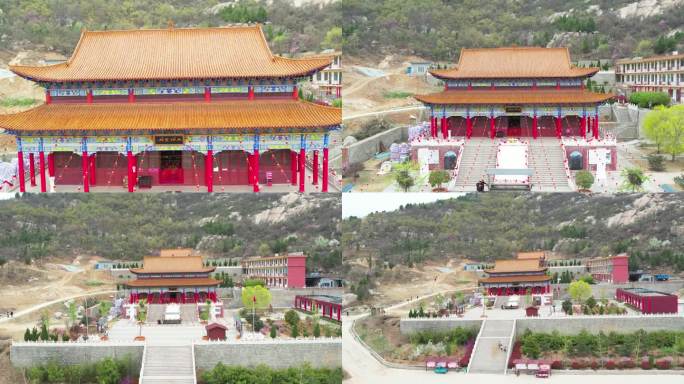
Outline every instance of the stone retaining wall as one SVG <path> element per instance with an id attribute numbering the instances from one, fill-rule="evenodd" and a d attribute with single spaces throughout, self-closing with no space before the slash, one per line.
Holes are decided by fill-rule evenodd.
<path id="1" fill-rule="evenodd" d="M 527 329 L 530 329 L 535 332 L 544 332 L 549 333 L 555 331 L 566 335 L 578 334 L 581 330 L 586 330 L 591 333 L 597 333 L 602 330 L 605 333 L 611 332 L 626 333 L 634 332 L 642 329 L 648 332 L 661 330 L 680 331 L 684 328 L 684 317 L 680 316 L 582 316 L 584 317 L 551 319 L 547 318 L 528 318 L 516 320 L 516 333 L 519 335 Z"/>
<path id="2" fill-rule="evenodd" d="M 400 126 L 398 127 L 392 128 L 372 136 L 359 141 L 353 144 L 348 147 L 349 159 L 350 164 L 367 161 L 375 155 L 378 151 L 380 142 L 388 152 L 391 143 L 397 143 L 408 141 L 408 126 Z"/>
<path id="3" fill-rule="evenodd" d="M 17 367 L 27 367 L 45 364 L 49 362 L 54 362 L 60 365 L 72 365 L 90 363 L 95 363 L 109 357 L 121 359 L 126 358 L 130 358 L 135 369 L 139 370 L 142 359 L 144 345 L 140 343 L 121 344 L 103 343 L 13 343 L 10 349 L 10 360 L 13 365 Z"/>
<path id="4" fill-rule="evenodd" d="M 196 368 L 202 370 L 210 370 L 220 362 L 225 365 L 256 366 L 261 364 L 278 369 L 299 366 L 306 363 L 315 368 L 332 368 L 341 367 L 342 339 L 334 339 L 332 340 L 284 340 L 249 342 L 199 342 L 194 345 Z"/>

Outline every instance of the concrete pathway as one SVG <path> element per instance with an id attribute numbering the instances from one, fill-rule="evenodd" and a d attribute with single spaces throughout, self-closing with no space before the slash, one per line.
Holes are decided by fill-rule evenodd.
<path id="1" fill-rule="evenodd" d="M 507 363 L 507 352 L 513 333 L 514 320 L 490 320 L 486 319 L 483 323 L 483 327 L 476 341 L 476 345 L 471 358 L 468 373 L 504 373 Z M 502 350 L 501 346 L 505 346 L 506 350 Z"/>
<path id="2" fill-rule="evenodd" d="M 184 345 L 186 346 L 146 346 L 145 359 L 141 380 L 141 384 L 196 384 L 193 359 L 192 346 Z"/>

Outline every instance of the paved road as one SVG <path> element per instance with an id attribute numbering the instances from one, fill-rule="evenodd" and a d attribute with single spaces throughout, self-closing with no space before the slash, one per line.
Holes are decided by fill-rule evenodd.
<path id="1" fill-rule="evenodd" d="M 55 304 L 69 300 L 74 299 L 87 297 L 108 294 L 114 294 L 118 291 L 114 290 L 107 290 L 105 291 L 97 291 L 81 294 L 68 296 L 57 299 L 47 302 L 42 303 L 14 313 L 14 317 L 10 318 L 0 318 L 0 323 L 6 322 L 23 316 L 42 309 Z"/>
<path id="2" fill-rule="evenodd" d="M 426 109 L 426 107 L 421 105 L 411 106 L 393 108 L 384 110 L 355 114 L 347 116 L 343 116 L 343 121 L 347 121 L 359 118 L 369 117 L 374 116 L 395 113 L 408 111 L 415 110 L 419 110 Z"/>
<path id="3" fill-rule="evenodd" d="M 525 375 L 521 376 L 496 374 L 481 374 L 449 373 L 445 375 L 440 375 L 422 370 L 391 368 L 382 365 L 362 344 L 357 341 L 351 333 L 351 328 L 354 321 L 366 317 L 368 313 L 343 317 L 343 342 L 342 355 L 343 369 L 349 374 L 349 378 L 343 382 L 351 384 L 370 384 L 381 383 L 404 384 L 424 384 L 452 382 L 467 382 L 471 384 L 514 383 L 539 383 L 540 379 Z M 575 384 L 580 380 L 585 384 L 602 384 L 619 382 L 621 384 L 641 384 L 652 381 L 661 384 L 682 384 L 682 375 L 653 374 L 613 375 L 590 374 L 586 375 L 564 374 L 555 374 L 547 381 L 560 384 Z M 442 292 L 437 292 L 414 300 L 397 304 L 386 308 L 386 311 L 404 306 L 427 297 L 436 295 Z"/>

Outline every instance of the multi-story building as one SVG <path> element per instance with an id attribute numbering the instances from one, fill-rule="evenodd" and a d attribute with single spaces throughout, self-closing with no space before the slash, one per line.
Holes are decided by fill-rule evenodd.
<path id="1" fill-rule="evenodd" d="M 600 258 L 590 259 L 586 261 L 587 272 L 593 276 L 595 280 L 619 284 L 628 282 L 629 278 L 628 265 L 628 255 L 623 253 L 618 255 Z"/>
<path id="2" fill-rule="evenodd" d="M 272 287 L 301 288 L 306 286 L 305 280 L 306 276 L 306 256 L 301 252 L 284 255 L 277 254 L 269 257 L 255 257 L 247 258 L 242 261 L 243 275 L 247 278 L 264 280 L 267 286 Z"/>
<path id="3" fill-rule="evenodd" d="M 318 90 L 321 97 L 332 97 L 336 99 L 341 97 L 342 79 L 341 53 L 333 50 L 326 50 L 319 56 L 331 60 L 330 65 L 312 75 L 311 79 L 311 83 L 314 89 Z"/>
<path id="4" fill-rule="evenodd" d="M 684 55 L 674 51 L 671 55 L 654 56 L 643 58 L 624 59 L 616 61 L 616 70 L 617 86 L 626 92 L 649 91 L 666 92 L 674 103 L 681 103 L 684 84 Z"/>

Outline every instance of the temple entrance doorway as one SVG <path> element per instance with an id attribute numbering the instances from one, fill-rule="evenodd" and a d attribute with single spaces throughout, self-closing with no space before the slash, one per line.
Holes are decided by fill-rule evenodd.
<path id="1" fill-rule="evenodd" d="M 160 156 L 159 184 L 184 184 L 184 175 L 182 165 L 182 151 L 161 151 Z"/>

